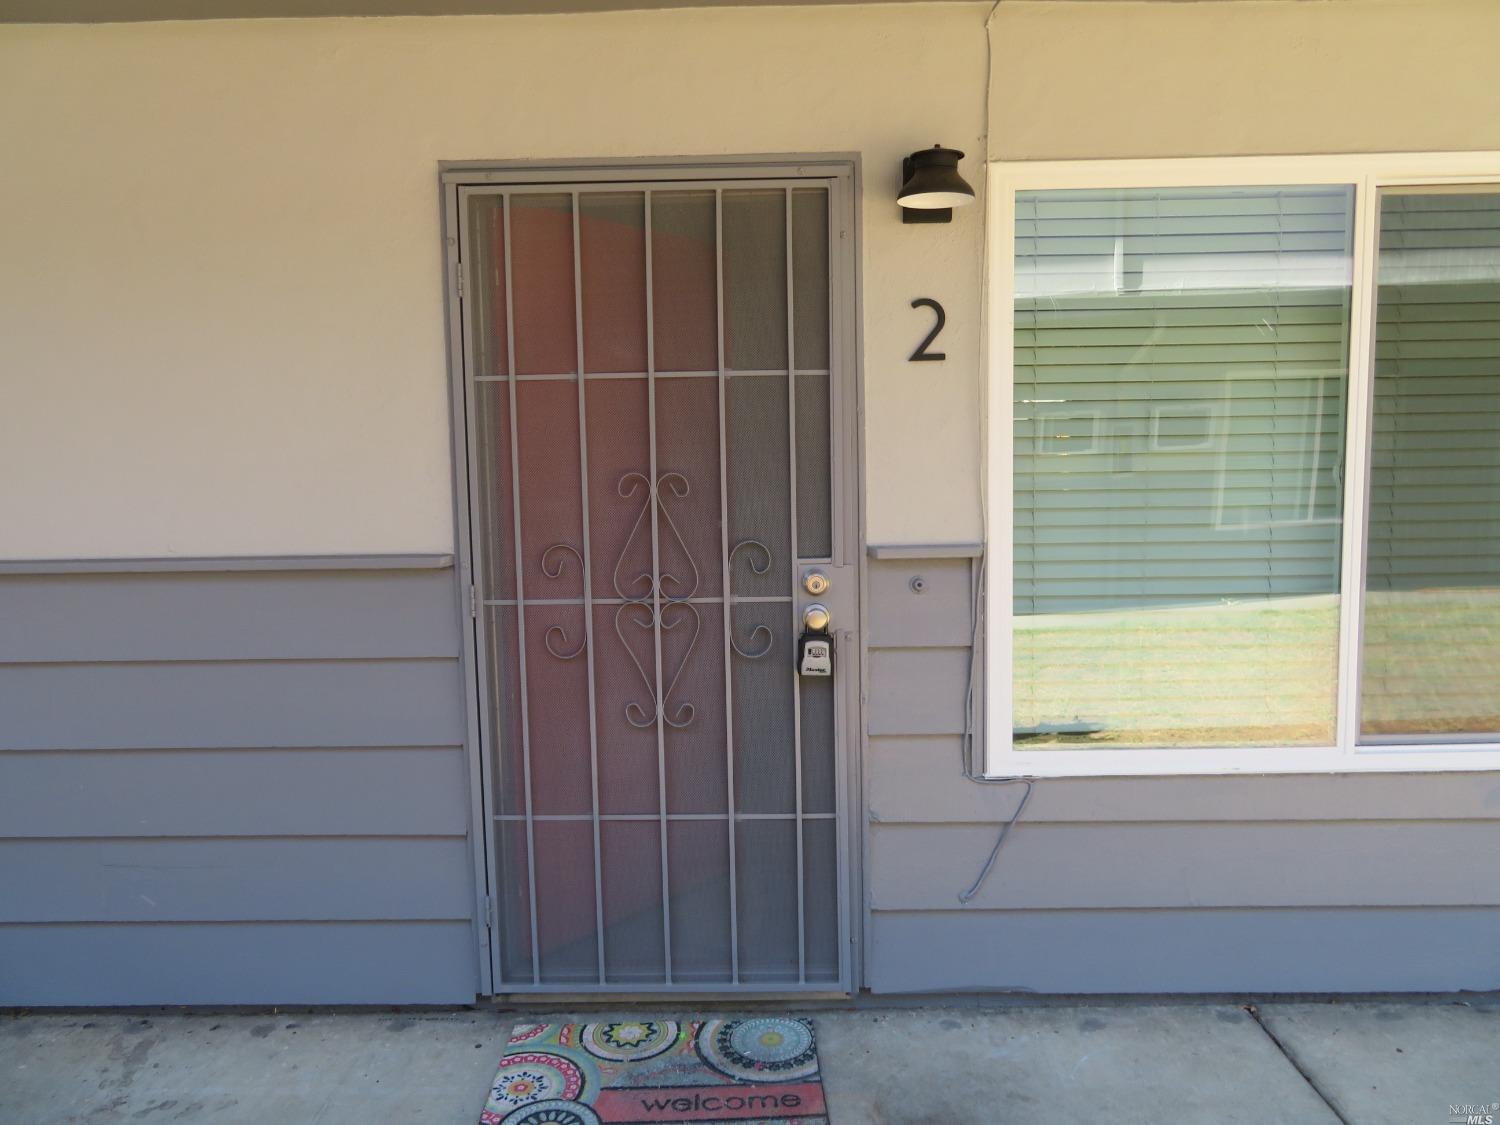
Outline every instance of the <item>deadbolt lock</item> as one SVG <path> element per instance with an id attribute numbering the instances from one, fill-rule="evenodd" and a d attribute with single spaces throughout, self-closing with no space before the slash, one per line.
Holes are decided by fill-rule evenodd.
<path id="1" fill-rule="evenodd" d="M 824 594 L 830 588 L 830 581 L 825 573 L 814 570 L 807 573 L 803 579 L 803 586 L 807 593 L 815 597 Z"/>

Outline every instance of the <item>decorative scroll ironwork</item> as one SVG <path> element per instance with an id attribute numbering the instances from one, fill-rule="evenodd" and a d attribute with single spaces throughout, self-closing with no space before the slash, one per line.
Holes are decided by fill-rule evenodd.
<path id="1" fill-rule="evenodd" d="M 690 493 L 690 484 L 681 473 L 668 472 L 661 475 L 654 490 L 645 474 L 633 471 L 622 476 L 617 486 L 617 492 L 623 498 L 629 499 L 645 491 L 645 498 L 612 572 L 612 582 L 618 596 L 629 601 L 648 601 L 658 594 L 665 600 L 678 601 L 694 597 L 699 587 L 700 575 L 686 543 L 662 498 L 663 487 L 676 499 L 685 499 Z M 644 584 L 644 590 L 638 593 L 628 593 L 621 572 L 653 506 L 653 502 L 676 542 L 683 558 L 691 569 L 691 582 L 685 582 L 669 572 L 661 571 L 658 582 L 650 572 L 642 572 L 629 581 L 628 585 Z M 665 586 L 669 581 L 685 592 L 671 594 Z"/>
<path id="2" fill-rule="evenodd" d="M 554 645 L 553 639 L 554 633 L 564 645 L 569 644 L 566 632 L 560 625 L 553 625 L 547 629 L 544 635 L 544 645 L 549 653 L 561 660 L 568 661 L 572 660 L 583 654 L 587 647 L 587 637 L 579 643 L 578 647 L 572 652 L 559 651 Z"/>
<path id="3" fill-rule="evenodd" d="M 583 563 L 582 554 L 570 544 L 559 542 L 549 547 L 543 552 L 540 562 L 540 569 L 547 578 L 556 580 L 561 577 L 565 564 L 565 559 L 559 558 L 553 563 L 548 562 L 556 552 L 571 553 L 578 561 L 581 571 Z"/>
<path id="4" fill-rule="evenodd" d="M 729 552 L 731 567 L 736 556 L 743 549 L 751 549 L 752 553 L 747 556 L 747 565 L 755 575 L 764 575 L 770 571 L 773 561 L 772 552 L 766 544 L 757 539 L 747 538 L 736 543 Z M 764 635 L 764 644 L 756 651 L 747 651 L 733 637 L 732 626 L 730 644 L 736 654 L 747 659 L 761 659 L 769 653 L 774 644 L 774 636 L 772 630 L 764 624 L 758 624 L 751 632 L 749 639 L 752 643 Z M 726 590 L 726 616 L 732 620 L 732 611 Z M 759 552 L 760 562 L 757 556 L 755 552 Z"/>
<path id="5" fill-rule="evenodd" d="M 670 632 L 691 619 L 693 628 L 680 662 L 656 705 L 649 710 L 634 700 L 625 705 L 625 717 L 632 726 L 642 729 L 653 725 L 657 717 L 675 730 L 690 726 L 696 714 L 696 705 L 686 701 L 671 709 L 672 697 L 689 663 L 701 631 L 701 615 L 690 599 L 697 594 L 701 577 L 687 545 L 668 508 L 667 499 L 684 500 L 690 493 L 690 483 L 680 472 L 661 473 L 654 486 L 645 474 L 633 471 L 622 476 L 616 492 L 626 500 L 642 495 L 641 508 L 612 571 L 612 582 L 618 596 L 625 600 L 615 613 L 615 631 L 649 694 L 656 696 L 656 685 L 624 633 L 626 619 L 642 630 Z M 654 507 L 691 572 L 690 582 L 660 568 L 660 550 L 656 555 L 657 573 L 645 571 L 626 581 L 621 573 Z"/>
<path id="6" fill-rule="evenodd" d="M 559 542 L 548 547 L 542 554 L 539 565 L 543 575 L 550 580 L 560 579 L 566 566 L 566 555 L 571 554 L 578 562 L 581 574 L 583 569 L 583 558 L 578 549 L 567 543 Z M 554 634 L 564 646 L 569 644 L 567 634 L 562 626 L 554 624 L 545 631 L 543 638 L 544 647 L 552 656 L 565 661 L 575 660 L 587 650 L 587 631 L 584 638 L 572 652 L 560 651 L 554 642 Z M 583 581 L 587 582 L 588 576 L 583 573 Z"/>
<path id="7" fill-rule="evenodd" d="M 751 548 L 759 551 L 765 559 L 761 565 L 757 565 L 755 556 L 751 555 L 747 561 L 752 572 L 758 575 L 763 575 L 769 572 L 773 561 L 772 553 L 765 543 L 757 539 L 747 538 L 738 542 L 730 549 L 729 558 L 732 565 L 736 556 L 742 549 Z"/>
<path id="8" fill-rule="evenodd" d="M 687 701 L 671 707 L 673 696 L 686 670 L 702 630 L 701 613 L 691 601 L 698 591 L 702 577 L 667 502 L 685 500 L 690 494 L 691 484 L 680 472 L 661 473 L 653 487 L 647 475 L 633 470 L 620 477 L 616 491 L 626 501 L 640 496 L 640 509 L 610 575 L 614 591 L 623 601 L 615 613 L 615 632 L 649 695 L 655 696 L 654 678 L 626 636 L 626 622 L 645 632 L 666 634 L 692 620 L 692 631 L 682 656 L 660 700 L 660 719 L 675 730 L 690 726 L 696 714 L 696 704 Z M 649 569 L 627 578 L 629 558 L 638 545 L 653 507 L 690 572 L 688 580 L 660 567 L 660 550 L 656 575 Z M 561 541 L 548 547 L 540 558 L 540 570 L 549 581 L 562 578 L 570 554 L 583 571 L 583 557 L 577 548 Z M 770 572 L 774 554 L 764 542 L 749 537 L 736 543 L 729 553 L 731 564 L 742 551 L 748 552 L 745 563 L 756 576 Z M 767 656 L 774 646 L 774 631 L 763 623 L 752 628 L 744 646 L 731 635 L 730 646 L 742 658 L 756 660 Z M 542 639 L 547 652 L 560 660 L 575 660 L 588 648 L 587 635 L 572 651 L 566 630 L 556 623 L 546 630 Z M 633 700 L 625 705 L 625 717 L 632 726 L 643 729 L 656 723 L 656 710 Z M 724 601 L 726 625 L 733 634 L 732 605 L 726 589 Z"/>
<path id="9" fill-rule="evenodd" d="M 669 713 L 669 703 L 687 666 L 701 630 L 701 617 L 696 607 L 685 601 L 673 600 L 661 604 L 659 618 L 652 604 L 641 601 L 628 602 L 616 611 L 615 628 L 623 648 L 635 666 L 648 693 L 654 694 L 653 680 L 624 633 L 622 626 L 632 610 L 642 611 L 645 617 L 630 617 L 631 622 L 643 630 L 651 631 L 659 620 L 664 632 L 675 629 L 690 617 L 693 623 L 693 631 L 682 660 L 661 699 L 662 721 L 675 729 L 683 729 L 691 724 L 696 714 L 696 705 L 686 701 Z M 624 709 L 626 719 L 634 727 L 643 729 L 654 725 L 655 716 L 638 702 L 630 701 Z M 673 610 L 683 612 L 673 620 L 668 619 Z"/>
<path id="10" fill-rule="evenodd" d="M 748 651 L 740 646 L 737 640 L 731 636 L 730 643 L 733 650 L 736 654 L 744 658 L 754 660 L 763 658 L 769 653 L 774 645 L 774 635 L 770 627 L 764 624 L 758 624 L 751 632 L 749 639 L 752 643 L 764 634 L 764 643 L 758 651 Z"/>

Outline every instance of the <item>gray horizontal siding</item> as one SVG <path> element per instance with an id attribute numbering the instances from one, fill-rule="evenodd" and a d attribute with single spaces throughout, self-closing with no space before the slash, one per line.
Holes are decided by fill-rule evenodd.
<path id="1" fill-rule="evenodd" d="M 456 796 L 464 792 L 468 767 L 463 748 L 455 747 L 266 750 L 259 749 L 80 752 L 10 752 L 0 759 L 0 826 L 7 837 L 65 837 L 317 835 L 463 835 L 467 830 L 467 808 Z"/>
<path id="2" fill-rule="evenodd" d="M 1435 991 L 1500 988 L 1500 909 L 1266 909 L 1227 910 L 1150 910 L 876 913 L 871 920 L 867 972 L 882 992 L 962 991 L 980 989 L 1067 993 L 1229 992 L 1233 993 Z"/>
<path id="3" fill-rule="evenodd" d="M 352 559 L 348 569 L 0 574 L 0 814 L 0 1004 L 215 1003 L 469 1001 L 478 987 L 460 635 L 452 569 L 371 569 Z"/>
<path id="4" fill-rule="evenodd" d="M 1076 778 L 1051 780 L 1037 786 L 1026 808 L 1026 822 L 1243 821 L 1500 819 L 1500 775 L 1485 773 L 1380 774 L 1367 774 L 1248 777 Z M 1001 823 L 1010 816 L 1021 796 L 1019 788 L 973 784 L 962 777 L 960 736 L 890 736 L 870 738 L 867 759 L 869 812 L 872 820 L 905 823 Z"/>
<path id="5" fill-rule="evenodd" d="M 1027 989 L 1048 992 L 1439 990 L 1500 987 L 1500 879 L 1491 860 L 1500 850 L 1500 774 L 1443 774 L 1041 780 L 989 879 L 971 904 L 961 908 L 956 896 L 973 882 L 1021 795 L 1019 787 L 978 785 L 961 776 L 971 590 L 967 563 L 905 558 L 870 562 L 870 684 L 865 772 L 868 825 L 866 845 L 867 985 L 878 992 Z"/>
<path id="6" fill-rule="evenodd" d="M 446 570 L 454 564 L 454 555 L 439 553 L 414 554 L 205 556 L 118 557 L 86 559 L 72 558 L 0 559 L 0 575 L 83 575 L 206 572 L 218 574 L 281 571 L 332 571 L 347 573 L 363 570 L 391 571 L 408 570 Z"/>
<path id="7" fill-rule="evenodd" d="M 102 581 L 99 576 L 0 576 L 0 662 L 212 661 L 298 658 L 302 659 L 383 658 L 397 652 L 406 657 L 454 657 L 452 572 L 447 570 L 396 571 L 118 574 Z"/>
<path id="8" fill-rule="evenodd" d="M 1500 822 L 1411 822 L 1301 822 L 1148 824 L 1028 824 L 1008 841 L 1003 857 L 970 905 L 969 910 L 1328 906 L 1500 905 L 1500 865 L 1485 861 L 1500 854 Z M 874 909 L 953 910 L 992 849 L 997 828 L 986 825 L 878 825 L 871 827 L 869 894 Z M 1416 854 L 1422 863 L 1401 862 Z"/>
<path id="9" fill-rule="evenodd" d="M 474 999 L 474 935 L 469 922 L 365 923 L 0 925 L 0 1004 L 32 1006 L 65 1005 L 463 1003 Z"/>
<path id="10" fill-rule="evenodd" d="M 869 569 L 869 643 L 872 648 L 901 648 L 968 645 L 969 639 L 972 559 L 935 559 L 871 563 Z"/>
<path id="11" fill-rule="evenodd" d="M 964 728 L 964 713 L 969 667 L 968 650 L 954 647 L 915 649 L 878 649 L 871 647 L 868 660 L 868 725 L 871 736 L 898 734 L 961 734 Z"/>
<path id="12" fill-rule="evenodd" d="M 0 922 L 318 921 L 325 920 L 461 920 L 472 916 L 472 892 L 464 838 L 328 838 L 240 839 L 7 840 L 0 843 Z"/>
<path id="13" fill-rule="evenodd" d="M 5 749 L 131 749 L 214 746 L 275 747 L 455 745 L 464 738 L 462 687 L 455 660 L 313 660 L 9 665 L 0 679 L 0 714 L 5 715 Z"/>

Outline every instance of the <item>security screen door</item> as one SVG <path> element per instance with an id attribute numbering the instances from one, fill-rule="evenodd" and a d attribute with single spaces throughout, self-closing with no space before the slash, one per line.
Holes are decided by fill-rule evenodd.
<path id="1" fill-rule="evenodd" d="M 496 184 L 458 189 L 477 661 L 486 782 L 493 991 L 847 991 L 848 976 L 842 737 L 858 672 L 856 539 L 843 413 L 853 414 L 842 328 L 849 300 L 840 283 L 845 182 L 842 178 Z M 833 678 L 799 677 L 796 657 L 804 610 L 814 601 L 831 609 L 837 650 Z M 807 593 L 814 571 L 830 580 L 826 593 Z"/>

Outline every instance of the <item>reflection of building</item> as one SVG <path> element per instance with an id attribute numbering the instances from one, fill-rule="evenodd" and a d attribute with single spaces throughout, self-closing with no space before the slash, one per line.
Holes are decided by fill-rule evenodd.
<path id="1" fill-rule="evenodd" d="M 120 0 L 141 23 L 0 26 L 7 176 L 0 178 L 0 476 L 0 1004 L 451 1002 L 530 992 L 1370 991 L 1493 987 L 1500 682 L 1492 670 L 1500 551 L 1500 96 L 1491 78 L 1500 14 L 1454 0 L 1285 4 L 902 3 L 594 12 L 595 0 L 537 0 L 542 12 L 451 18 L 352 19 L 259 20 L 260 0 L 213 0 L 222 20 L 172 21 L 160 0 Z M 903 225 L 896 203 L 902 156 L 940 140 L 982 198 L 945 224 Z M 1020 794 L 968 773 L 1041 778 L 991 877 L 959 907 Z M 832 615 L 833 675 L 797 675 L 798 645 L 814 603 Z M 3 10 L 63 19 L 87 5 L 13 0 Z M 907 362 L 934 322 L 943 363 Z"/>

